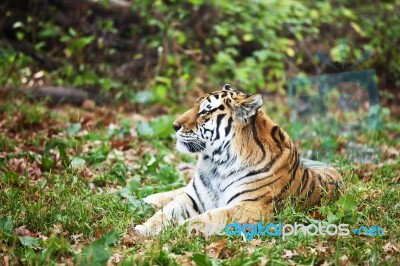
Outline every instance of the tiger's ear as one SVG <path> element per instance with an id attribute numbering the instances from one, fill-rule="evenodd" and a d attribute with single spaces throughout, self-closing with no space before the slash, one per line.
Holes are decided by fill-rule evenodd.
<path id="1" fill-rule="evenodd" d="M 231 91 L 232 89 L 231 85 L 229 84 L 225 84 L 222 88 L 223 91 Z"/>
<path id="2" fill-rule="evenodd" d="M 249 118 L 256 114 L 257 110 L 257 109 L 261 107 L 263 103 L 263 99 L 261 94 L 255 94 L 253 95 L 241 100 L 238 100 L 235 104 L 235 113 L 236 117 L 240 120 L 244 120 Z"/>

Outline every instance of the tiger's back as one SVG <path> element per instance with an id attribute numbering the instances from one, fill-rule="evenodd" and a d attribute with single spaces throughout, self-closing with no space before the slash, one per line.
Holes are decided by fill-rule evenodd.
<path id="1" fill-rule="evenodd" d="M 340 192 L 340 188 L 343 184 L 340 174 L 333 168 L 319 162 L 301 159 L 294 144 L 285 131 L 276 124 L 262 111 L 258 110 L 256 115 L 250 120 L 248 125 L 235 132 L 235 128 L 233 127 L 235 138 L 226 138 L 230 131 L 225 130 L 226 135 L 219 136 L 227 140 L 208 152 L 203 152 L 199 159 L 195 176 L 191 184 L 192 189 L 188 190 L 199 199 L 199 210 L 205 211 L 235 203 L 246 201 L 250 202 L 279 203 L 290 196 L 299 200 L 307 206 L 311 206 L 319 202 L 322 197 L 332 198 L 336 192 Z"/>

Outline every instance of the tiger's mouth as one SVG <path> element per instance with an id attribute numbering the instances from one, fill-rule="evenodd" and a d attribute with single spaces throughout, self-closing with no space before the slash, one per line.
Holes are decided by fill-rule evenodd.
<path id="1" fill-rule="evenodd" d="M 206 146 L 204 142 L 202 142 L 199 140 L 190 140 L 192 141 L 179 140 L 178 138 L 177 142 L 176 147 L 177 145 L 177 150 L 183 153 L 196 153 L 200 152 L 204 150 Z"/>

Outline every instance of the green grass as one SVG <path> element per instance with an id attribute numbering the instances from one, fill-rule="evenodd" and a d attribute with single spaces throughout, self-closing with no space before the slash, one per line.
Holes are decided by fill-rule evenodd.
<path id="1" fill-rule="evenodd" d="M 199 265 L 285 265 L 290 264 L 309 265 L 326 263 L 330 265 L 364 264 L 375 265 L 398 265 L 400 261 L 400 183 L 400 163 L 397 145 L 400 133 L 399 121 L 387 113 L 382 116 L 385 131 L 371 137 L 368 133 L 357 136 L 361 142 L 385 150 L 384 146 L 391 148 L 392 154 L 381 154 L 381 161 L 361 167 L 342 157 L 340 146 L 350 140 L 331 139 L 334 144 L 332 160 L 336 162 L 345 179 L 346 187 L 344 194 L 339 200 L 308 210 L 299 210 L 289 204 L 273 218 L 273 222 L 314 224 L 319 222 L 346 223 L 351 227 L 379 225 L 384 228 L 384 236 L 373 237 L 363 236 L 291 236 L 286 239 L 256 236 L 253 240 L 247 242 L 241 237 L 215 236 L 188 236 L 186 228 L 182 227 L 166 231 L 154 238 L 136 239 L 129 235 L 128 229 L 130 225 L 141 223 L 153 214 L 154 210 L 139 199 L 145 196 L 160 191 L 165 191 L 183 186 L 190 176 L 191 171 L 177 170 L 181 163 L 194 164 L 195 158 L 176 154 L 170 123 L 174 116 L 165 116 L 149 123 L 132 119 L 129 114 L 115 114 L 109 110 L 117 128 L 109 125 L 102 115 L 65 106 L 56 110 L 46 107 L 43 103 L 31 104 L 23 100 L 15 101 L 8 99 L 1 102 L 0 114 L 1 130 L 0 147 L 0 262 L 8 261 L 12 265 L 22 264 L 33 265 L 64 263 L 73 263 L 82 265 L 110 263 L 124 265 L 179 265 L 191 261 Z M 269 114 L 285 128 L 289 126 L 284 113 L 270 108 Z M 305 141 L 299 141 L 302 151 L 317 149 L 317 144 Z"/>

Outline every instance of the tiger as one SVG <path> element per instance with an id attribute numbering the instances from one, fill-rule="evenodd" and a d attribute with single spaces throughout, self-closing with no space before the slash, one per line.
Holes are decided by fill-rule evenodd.
<path id="1" fill-rule="evenodd" d="M 144 223 L 131 228 L 133 233 L 142 236 L 158 235 L 167 225 L 176 224 L 181 225 L 186 223 L 223 224 L 233 220 L 243 224 L 256 223 L 261 219 L 272 219 L 274 213 L 285 199 L 292 198 L 303 207 L 310 207 L 319 203 L 324 197 L 329 201 L 342 193 L 344 183 L 340 174 L 336 169 L 326 164 L 301 158 L 297 149 L 287 133 L 262 110 L 263 98 L 260 94 L 249 95 L 232 89 L 229 84 L 225 84 L 221 90 L 206 94 L 198 99 L 191 108 L 176 119 L 173 124 L 176 136 L 176 150 L 185 154 L 198 154 L 198 160 L 194 176 L 186 186 L 173 191 L 157 193 L 143 198 L 145 202 L 159 209 L 153 216 Z"/>

